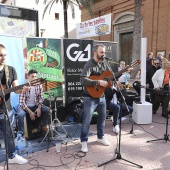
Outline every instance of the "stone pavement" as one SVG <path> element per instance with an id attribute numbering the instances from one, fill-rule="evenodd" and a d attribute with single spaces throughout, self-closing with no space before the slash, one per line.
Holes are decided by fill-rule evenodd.
<path id="1" fill-rule="evenodd" d="M 110 119 L 106 119 L 105 136 L 110 142 L 110 146 L 104 146 L 96 142 L 96 135 L 90 136 L 88 142 L 89 152 L 86 154 L 79 152 L 81 147 L 79 139 L 71 142 L 66 145 L 62 145 L 60 154 L 55 151 L 55 147 L 50 148 L 48 153 L 46 150 L 35 152 L 33 156 L 26 165 L 9 165 L 9 170 L 25 170 L 34 169 L 57 170 L 55 169 L 64 170 L 84 170 L 82 169 L 91 170 L 114 170 L 133 170 L 138 169 L 138 167 L 121 159 L 118 159 L 100 167 L 98 165 L 112 159 L 116 157 L 115 152 L 116 148 L 120 148 L 120 153 L 123 158 L 140 165 L 143 166 L 143 170 L 170 170 L 170 141 L 163 140 L 147 143 L 147 141 L 159 138 L 163 138 L 166 130 L 166 119 L 161 116 L 161 107 L 160 107 L 157 114 L 153 116 L 153 123 L 146 125 L 140 125 L 134 124 L 133 129 L 134 133 L 130 134 L 132 128 L 132 124 L 133 120 L 127 116 L 127 119 L 122 122 L 122 130 L 120 144 L 118 136 L 112 131 L 112 123 Z M 90 131 L 96 134 L 96 125 L 91 125 Z M 4 170 L 4 161 L 0 165 L 0 170 Z M 169 128 L 167 133 L 169 135 Z"/>

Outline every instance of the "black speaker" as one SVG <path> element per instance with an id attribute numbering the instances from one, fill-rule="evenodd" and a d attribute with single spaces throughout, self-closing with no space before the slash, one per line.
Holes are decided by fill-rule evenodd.
<path id="1" fill-rule="evenodd" d="M 81 122 L 82 115 L 83 103 L 81 99 L 77 98 L 71 98 L 70 101 L 69 99 L 66 107 L 66 111 L 67 115 L 72 117 L 74 118 L 74 122 L 79 123 Z"/>

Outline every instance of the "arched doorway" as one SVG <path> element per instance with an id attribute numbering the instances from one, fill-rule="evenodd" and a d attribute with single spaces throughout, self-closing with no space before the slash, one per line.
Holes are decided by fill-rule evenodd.
<path id="1" fill-rule="evenodd" d="M 132 60 L 132 51 L 133 37 L 134 19 L 134 13 L 132 12 L 125 12 L 117 16 L 113 22 L 114 28 L 114 42 L 118 42 L 118 56 L 117 60 L 118 62 L 122 60 L 126 62 L 126 64 L 130 64 Z"/>

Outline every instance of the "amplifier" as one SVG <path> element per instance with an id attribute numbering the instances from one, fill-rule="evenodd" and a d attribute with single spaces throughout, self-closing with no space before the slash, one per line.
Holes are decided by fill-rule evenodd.
<path id="1" fill-rule="evenodd" d="M 144 103 L 137 102 L 133 102 L 133 110 L 132 117 L 133 121 L 137 123 L 138 124 L 151 124 L 152 122 L 152 104 L 148 102 L 142 102 Z"/>

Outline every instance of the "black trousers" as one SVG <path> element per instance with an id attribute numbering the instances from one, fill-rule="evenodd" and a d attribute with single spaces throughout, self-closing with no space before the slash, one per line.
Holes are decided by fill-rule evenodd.
<path id="1" fill-rule="evenodd" d="M 161 102 L 162 108 L 162 115 L 166 115 L 167 113 L 169 102 L 170 98 L 170 94 L 166 93 L 162 96 L 155 94 L 155 100 L 153 106 L 153 111 L 155 111 L 155 113 L 158 109 L 160 105 Z"/>

